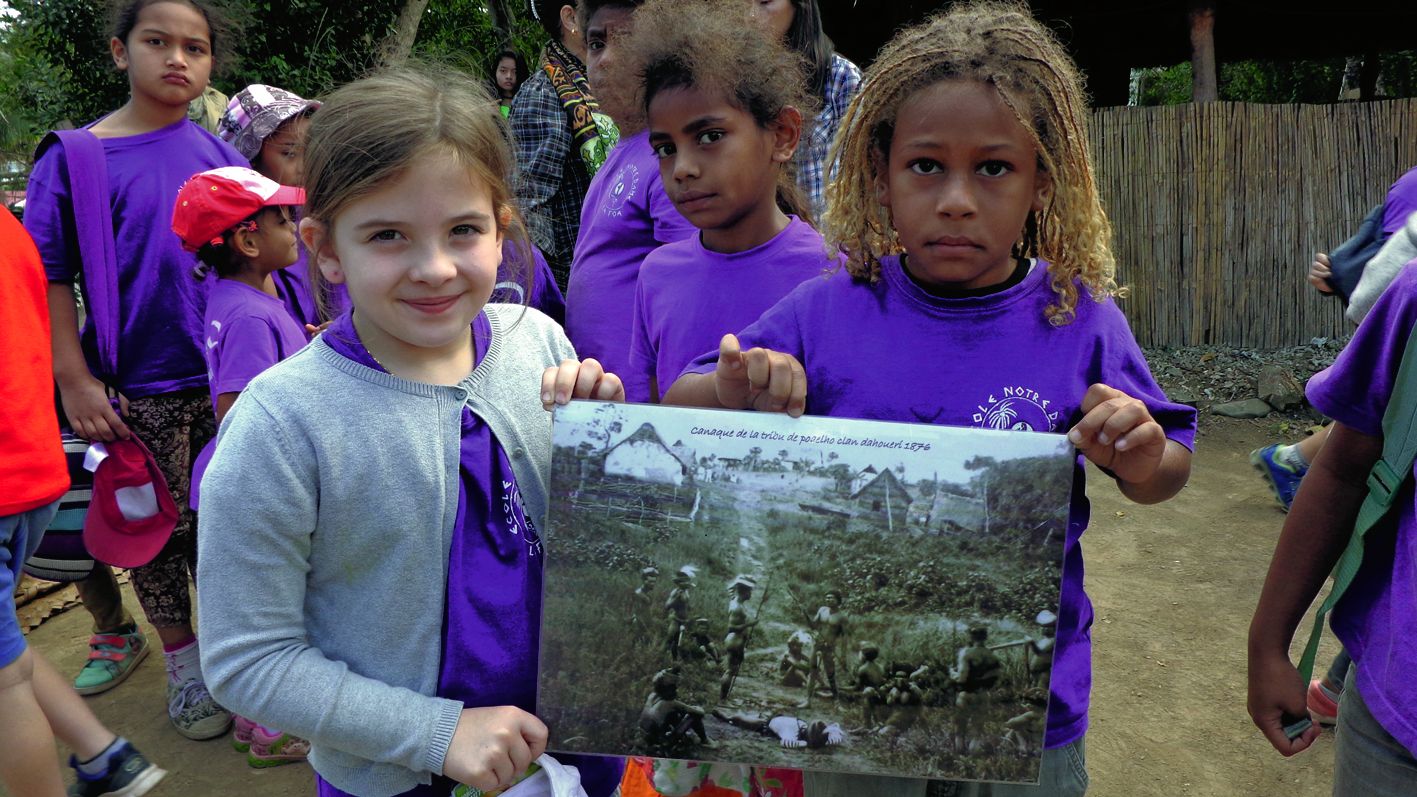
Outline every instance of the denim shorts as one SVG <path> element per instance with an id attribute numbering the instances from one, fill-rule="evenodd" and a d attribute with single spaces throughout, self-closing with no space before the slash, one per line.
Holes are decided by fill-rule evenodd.
<path id="1" fill-rule="evenodd" d="M 59 501 L 22 513 L 0 517 L 0 595 L 4 596 L 6 607 L 0 610 L 0 667 L 7 666 L 17 660 L 27 647 L 19 625 L 12 596 L 21 575 L 23 564 L 36 549 L 48 525 L 57 510 Z"/>
<path id="2" fill-rule="evenodd" d="M 1336 732 L 1333 796 L 1340 797 L 1408 797 L 1417 793 L 1417 758 L 1381 726 L 1371 714 L 1354 683 L 1356 665 L 1349 669 L 1342 694 Z"/>

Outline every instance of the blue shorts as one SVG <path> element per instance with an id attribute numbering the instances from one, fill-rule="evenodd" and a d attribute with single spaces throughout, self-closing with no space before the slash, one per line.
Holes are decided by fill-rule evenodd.
<path id="1" fill-rule="evenodd" d="M 5 667 L 17 660 L 27 647 L 19 625 L 12 596 L 21 574 L 23 564 L 36 549 L 48 525 L 57 510 L 59 501 L 19 514 L 0 517 L 0 595 L 5 596 L 6 607 L 0 610 L 0 667 Z"/>

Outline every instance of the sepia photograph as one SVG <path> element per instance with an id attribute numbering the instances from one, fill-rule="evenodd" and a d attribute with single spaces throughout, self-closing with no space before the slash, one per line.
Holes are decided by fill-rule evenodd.
<path id="1" fill-rule="evenodd" d="M 556 409 L 538 703 L 556 751 L 663 757 L 846 772 L 1004 782 L 1036 782 L 1042 746 L 1075 450 L 1062 435 L 594 402 L 576 402 Z"/>

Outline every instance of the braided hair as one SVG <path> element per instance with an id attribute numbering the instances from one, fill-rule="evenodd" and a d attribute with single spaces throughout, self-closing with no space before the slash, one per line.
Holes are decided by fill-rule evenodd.
<path id="1" fill-rule="evenodd" d="M 1036 145 L 1039 171 L 1048 182 L 1043 211 L 1030 213 L 1014 254 L 1048 260 L 1051 286 L 1059 300 L 1044 311 L 1051 324 L 1061 326 L 1073 321 L 1081 282 L 1096 301 L 1122 294 L 1114 278 L 1115 262 L 1110 247 L 1111 225 L 1102 207 L 1094 176 L 1087 129 L 1088 107 L 1079 71 L 1056 37 L 1020 3 L 985 0 L 958 5 L 898 34 L 880 53 L 845 115 L 830 157 L 840 168 L 828 187 L 824 231 L 828 240 L 848 252 L 847 269 L 854 278 L 874 282 L 880 278 L 880 258 L 903 251 L 888 210 L 878 202 L 874 184 L 884 173 L 899 108 L 913 93 L 943 80 L 975 80 L 993 88 Z"/>

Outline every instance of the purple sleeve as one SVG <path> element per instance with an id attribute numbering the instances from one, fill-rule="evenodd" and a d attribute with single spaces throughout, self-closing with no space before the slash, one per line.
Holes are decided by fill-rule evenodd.
<path id="1" fill-rule="evenodd" d="M 798 297 L 804 294 L 805 289 L 813 288 L 817 284 L 815 280 L 808 280 L 800 285 L 769 309 L 756 321 L 736 334 L 743 352 L 756 346 L 789 354 L 805 365 L 804 338 L 800 317 L 797 310 Z M 719 349 L 715 348 L 694 359 L 679 376 L 691 373 L 710 373 L 716 369 Z M 667 392 L 667 386 L 661 385 L 661 392 Z"/>
<path id="2" fill-rule="evenodd" d="M 253 317 L 239 317 L 228 322 L 222 337 L 219 360 L 211 379 L 213 395 L 241 392 L 255 377 L 281 360 L 275 332 L 264 320 Z"/>
<path id="3" fill-rule="evenodd" d="M 1407 220 L 1417 209 L 1417 166 L 1402 175 L 1390 188 L 1385 199 L 1382 232 L 1385 240 L 1403 227 Z"/>
<path id="4" fill-rule="evenodd" d="M 71 282 L 80 274 L 81 266 L 67 176 L 67 168 L 62 146 L 56 144 L 48 147 L 36 162 L 27 185 L 24 224 L 39 251 L 48 280 L 55 282 Z"/>
<path id="5" fill-rule="evenodd" d="M 1105 313 L 1109 327 L 1108 361 L 1102 379 L 1103 383 L 1142 401 L 1153 418 L 1163 429 L 1167 438 L 1194 451 L 1197 415 L 1195 409 L 1190 406 L 1170 401 L 1152 374 L 1141 350 L 1120 310 L 1109 300 L 1099 309 Z M 1091 299 L 1080 298 L 1079 302 Z"/>
<path id="6" fill-rule="evenodd" d="M 655 240 L 662 244 L 672 243 L 689 237 L 698 231 L 677 209 L 668 197 L 656 164 L 647 191 L 647 202 L 653 225 L 653 232 Z"/>
<path id="7" fill-rule="evenodd" d="M 632 319 L 630 347 L 626 372 L 618 375 L 624 385 L 627 403 L 647 403 L 651 399 L 649 384 L 650 378 L 656 378 L 657 355 L 652 346 L 647 325 L 647 315 L 645 282 L 642 278 L 637 282 Z M 657 387 L 661 396 L 667 391 L 669 385 L 660 383 Z"/>
<path id="8" fill-rule="evenodd" d="M 1379 299 L 1335 362 L 1328 368 L 1313 376 L 1308 383 L 1306 393 L 1313 406 L 1337 421 L 1366 435 L 1381 436 L 1383 416 L 1392 393 L 1408 338 L 1417 320 L 1417 269 L 1404 268 Z"/>

